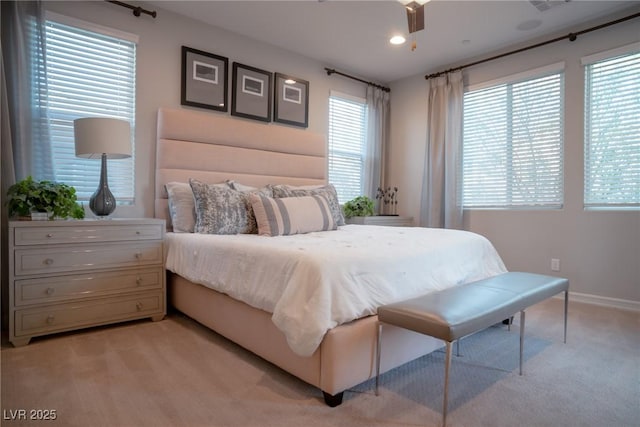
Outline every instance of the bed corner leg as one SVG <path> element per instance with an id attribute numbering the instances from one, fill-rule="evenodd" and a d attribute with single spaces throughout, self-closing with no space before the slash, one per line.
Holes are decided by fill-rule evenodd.
<path id="1" fill-rule="evenodd" d="M 326 404 L 330 407 L 336 407 L 342 404 L 344 393 L 345 392 L 341 392 L 335 395 L 332 395 L 328 393 L 323 391 L 324 400 Z"/>

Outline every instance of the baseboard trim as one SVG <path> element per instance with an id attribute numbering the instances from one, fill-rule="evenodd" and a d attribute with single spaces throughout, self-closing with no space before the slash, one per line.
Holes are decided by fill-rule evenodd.
<path id="1" fill-rule="evenodd" d="M 569 297 L 569 301 L 573 301 L 583 303 L 608 307 L 637 312 L 640 312 L 640 301 L 636 301 L 628 300 L 606 297 L 590 294 L 571 292 L 570 290 Z M 558 294 L 555 298 L 564 299 L 564 294 Z"/>

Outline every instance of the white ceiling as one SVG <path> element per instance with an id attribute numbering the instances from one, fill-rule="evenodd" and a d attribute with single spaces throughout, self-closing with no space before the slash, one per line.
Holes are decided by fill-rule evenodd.
<path id="1" fill-rule="evenodd" d="M 548 35 L 564 35 L 582 24 L 589 24 L 624 10 L 640 11 L 640 1 L 587 0 L 553 1 L 556 5 L 543 13 L 526 0 L 494 1 L 477 0 L 473 1 L 433 0 L 425 5 L 425 30 L 415 33 L 416 50 L 411 52 L 411 37 L 403 46 L 391 46 L 387 40 L 396 33 L 407 34 L 407 21 L 404 6 L 395 0 L 364 1 L 325 0 L 270 1 L 145 1 L 147 5 L 172 11 L 242 35 L 286 49 L 320 61 L 325 66 L 381 83 L 388 83 L 408 76 L 439 71 L 444 67 L 526 41 Z M 528 30 L 519 29 L 537 21 L 541 24 L 536 28 Z"/>

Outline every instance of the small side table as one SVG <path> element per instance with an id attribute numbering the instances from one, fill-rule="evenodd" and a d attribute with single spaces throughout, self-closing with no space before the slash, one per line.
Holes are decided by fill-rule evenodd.
<path id="1" fill-rule="evenodd" d="M 413 226 L 413 218 L 405 216 L 381 215 L 377 215 L 375 216 L 364 216 L 352 217 L 348 219 L 345 219 L 345 223 L 349 224 L 368 225 L 391 226 L 405 227 L 409 227 Z"/>

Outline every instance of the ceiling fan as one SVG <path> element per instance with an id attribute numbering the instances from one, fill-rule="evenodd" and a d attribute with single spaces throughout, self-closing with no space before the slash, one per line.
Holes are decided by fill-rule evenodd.
<path id="1" fill-rule="evenodd" d="M 404 5 L 407 11 L 407 16 L 409 31 L 410 34 L 414 32 L 419 31 L 424 29 L 424 5 L 430 0 L 397 0 Z"/>
<path id="2" fill-rule="evenodd" d="M 424 6 L 429 0 L 397 0 L 405 6 L 407 15 L 408 29 L 409 35 L 418 31 L 424 30 L 425 26 L 424 15 Z M 412 42 L 411 50 L 416 50 L 416 43 L 415 38 Z"/>

